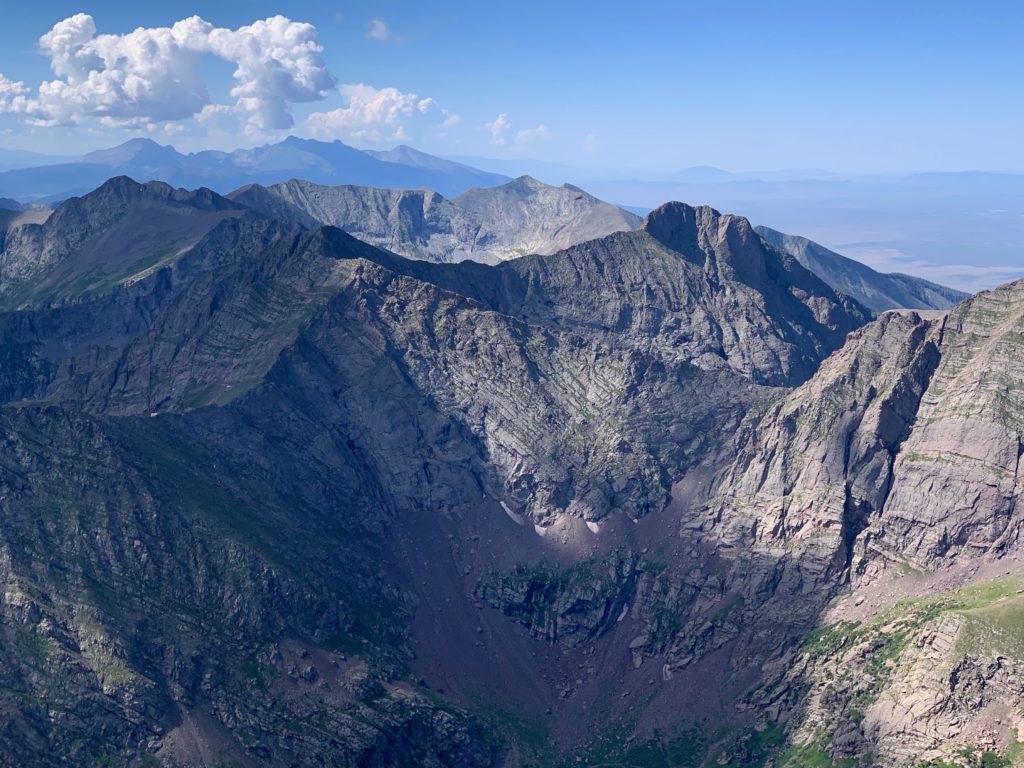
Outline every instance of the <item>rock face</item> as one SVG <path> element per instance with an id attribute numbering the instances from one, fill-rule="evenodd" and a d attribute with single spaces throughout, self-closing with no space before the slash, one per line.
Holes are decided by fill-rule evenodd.
<path id="1" fill-rule="evenodd" d="M 570 186 L 554 187 L 524 177 L 494 188 L 475 188 L 451 201 L 432 191 L 406 191 L 356 187 L 326 187 L 297 180 L 269 187 L 247 186 L 229 195 L 231 199 L 267 215 L 288 218 L 306 226 L 325 224 L 338 227 L 362 240 L 410 258 L 452 263 L 468 259 L 491 264 L 526 254 L 549 254 L 576 244 L 616 232 L 637 229 L 641 218 Z"/>
<path id="2" fill-rule="evenodd" d="M 843 256 L 805 238 L 782 233 L 764 226 L 758 226 L 755 231 L 770 244 L 793 257 L 835 289 L 855 299 L 868 308 L 878 312 L 894 309 L 949 309 L 967 298 L 969 294 L 918 278 L 898 273 L 885 274 L 880 273 L 861 263 Z"/>
<path id="3" fill-rule="evenodd" d="M 479 188 L 468 190 L 454 201 L 474 219 L 488 223 L 485 237 L 495 243 L 489 248 L 493 259 L 502 260 L 528 254 L 549 254 L 582 242 L 599 238 L 614 232 L 635 230 L 641 222 L 639 217 L 618 207 L 601 201 L 572 185 L 557 187 L 546 185 L 527 175 L 503 185 L 485 189 Z"/>
<path id="4" fill-rule="evenodd" d="M 913 563 L 927 566 L 938 558 L 961 555 L 967 557 L 1013 548 L 1019 540 L 1022 511 L 1017 504 L 1022 488 L 1021 457 L 1024 452 L 1024 281 L 983 293 L 952 311 L 942 326 L 942 360 L 918 412 L 917 423 L 897 461 L 894 484 L 886 508 L 885 527 L 872 535 L 874 545 L 895 551 Z"/>
<path id="5" fill-rule="evenodd" d="M 824 745 L 837 760 L 871 755 L 883 764 L 905 765 L 975 753 L 996 761 L 1017 740 L 1016 720 L 1007 716 L 1022 705 L 1015 671 L 1023 650 L 1012 640 L 1019 611 L 1020 460 L 1024 428 L 1017 416 L 1023 377 L 1018 369 L 1024 282 L 980 294 L 938 320 L 888 313 L 858 332 L 806 384 L 738 430 L 737 459 L 711 483 L 700 519 L 704 530 L 716 528 L 726 552 L 759 553 L 785 561 L 791 578 L 823 610 L 838 584 L 849 578 L 855 591 L 828 610 L 826 626 L 812 633 L 785 682 L 775 686 L 777 698 L 756 706 L 793 712 L 800 739 Z M 857 607 L 872 598 L 873 608 Z"/>
<path id="6" fill-rule="evenodd" d="M 457 262 L 473 256 L 482 225 L 452 202 L 434 192 L 423 190 L 409 191 L 347 186 L 327 187 L 300 181 L 291 181 L 270 187 L 249 186 L 232 193 L 230 198 L 265 215 L 294 221 L 312 229 L 324 224 L 337 227 L 368 243 L 408 257 L 443 262 Z"/>
<path id="7" fill-rule="evenodd" d="M 44 224 L 14 227 L 4 251 L 4 308 L 0 320 L 0 764 L 168 765 L 519 766 L 560 764 L 913 765 L 929 760 L 1002 759 L 1021 705 L 1019 521 L 1024 282 L 979 295 L 940 318 L 888 311 L 877 317 L 765 242 L 744 219 L 675 203 L 654 210 L 637 229 L 494 265 L 410 260 L 356 239 L 269 190 L 247 190 L 248 202 L 115 179 L 91 195 L 62 204 Z M 425 201 L 377 191 L 371 210 Z"/>
<path id="8" fill-rule="evenodd" d="M 686 362 L 706 370 L 730 370 L 759 383 L 774 385 L 800 383 L 810 376 L 823 358 L 841 345 L 848 333 L 869 319 L 863 307 L 838 294 L 790 258 L 768 247 L 742 217 L 721 215 L 712 208 L 670 203 L 650 213 L 638 232 L 616 234 L 543 258 L 520 259 L 501 265 L 501 272 L 517 275 L 519 292 L 503 291 L 504 311 L 520 312 L 573 332 L 619 337 L 627 344 L 650 350 L 667 359 Z"/>
<path id="9" fill-rule="evenodd" d="M 717 479 L 708 513 L 721 522 L 725 545 L 738 551 L 751 550 L 786 556 L 802 573 L 801 578 L 828 591 L 851 566 L 863 529 L 881 516 L 893 483 L 895 458 L 908 438 L 920 401 L 939 362 L 938 328 L 917 316 L 889 313 L 852 335 L 845 346 L 823 364 L 816 376 L 768 410 L 749 419 L 737 432 L 736 459 Z"/>

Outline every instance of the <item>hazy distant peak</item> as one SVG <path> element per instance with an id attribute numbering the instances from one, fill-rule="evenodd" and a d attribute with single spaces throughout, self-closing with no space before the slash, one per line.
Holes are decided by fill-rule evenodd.
<path id="1" fill-rule="evenodd" d="M 270 185 L 292 178 L 301 178 L 324 184 L 347 184 L 395 189 L 433 189 L 452 197 L 474 187 L 489 187 L 509 181 L 508 177 L 433 156 L 405 146 L 385 152 L 364 151 L 336 140 L 329 142 L 290 136 L 281 141 L 227 152 L 208 150 L 185 154 L 147 138 L 133 139 L 112 148 L 94 151 L 80 159 L 55 165 L 31 165 L 10 170 L 3 170 L 4 151 L 0 150 L 0 189 L 5 197 L 33 201 L 66 199 L 96 188 L 113 175 L 125 174 L 141 180 L 160 179 L 179 187 L 209 186 L 222 194 L 250 183 Z"/>
<path id="2" fill-rule="evenodd" d="M 146 138 L 135 138 L 109 149 L 99 150 L 88 153 L 82 158 L 82 162 L 98 164 L 121 165 L 134 161 L 146 161 L 154 159 L 174 159 L 182 156 L 171 146 L 165 146 Z"/>
<path id="3" fill-rule="evenodd" d="M 879 273 L 861 262 L 848 258 L 806 238 L 787 234 L 759 225 L 755 230 L 767 242 L 775 248 L 788 254 L 835 289 L 844 293 L 876 312 L 899 308 L 914 309 L 948 309 L 966 298 L 970 295 L 923 279 L 896 273 L 890 274 Z"/>
<path id="4" fill-rule="evenodd" d="M 687 168 L 673 175 L 673 177 L 682 181 L 695 182 L 715 182 L 727 180 L 733 175 L 729 172 L 713 166 L 700 165 Z"/>

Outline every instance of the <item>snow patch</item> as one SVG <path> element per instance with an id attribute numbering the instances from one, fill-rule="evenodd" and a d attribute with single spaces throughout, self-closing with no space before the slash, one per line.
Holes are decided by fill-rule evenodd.
<path id="1" fill-rule="evenodd" d="M 514 512 L 504 501 L 499 501 L 500 505 L 510 519 L 520 526 L 525 525 L 525 519 L 520 515 Z"/>

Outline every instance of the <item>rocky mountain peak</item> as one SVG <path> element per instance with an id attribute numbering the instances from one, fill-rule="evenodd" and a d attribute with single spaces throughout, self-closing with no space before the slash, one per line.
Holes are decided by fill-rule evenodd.
<path id="1" fill-rule="evenodd" d="M 844 256 L 806 238 L 787 234 L 759 225 L 755 231 L 774 248 L 791 256 L 831 285 L 834 289 L 854 298 L 871 310 L 880 311 L 898 308 L 948 309 L 967 298 L 969 294 L 932 283 L 921 278 L 897 273 L 886 274 L 877 272 L 866 265 Z"/>
<path id="2" fill-rule="evenodd" d="M 100 208 L 111 210 L 128 204 L 146 201 L 183 205 L 204 210 L 237 210 L 240 206 L 204 187 L 194 190 L 178 189 L 162 181 L 138 182 L 128 176 L 122 175 L 111 178 L 96 190 L 79 198 L 73 198 L 57 208 L 54 215 L 58 216 L 62 211 L 74 207 L 75 203 L 96 209 Z"/>
<path id="3" fill-rule="evenodd" d="M 139 183 L 126 176 L 116 176 L 89 194 L 64 201 L 44 223 L 29 223 L 13 228 L 6 236 L 0 256 L 0 304 L 58 300 L 66 300 L 100 286 L 109 286 L 183 254 L 222 219 L 243 215 L 247 209 L 207 189 L 190 190 L 176 189 L 163 182 Z"/>
<path id="4" fill-rule="evenodd" d="M 717 222 L 720 214 L 708 206 L 696 207 L 677 201 L 664 204 L 650 212 L 643 220 L 642 229 L 656 240 L 670 249 L 681 253 L 685 253 L 699 243 L 704 232 L 704 240 L 712 222 Z"/>
<path id="5" fill-rule="evenodd" d="M 752 286 L 768 280 L 769 272 L 778 273 L 781 256 L 767 245 L 758 235 L 745 216 L 724 215 L 709 206 L 692 206 L 679 202 L 669 202 L 649 213 L 642 224 L 643 230 L 664 246 L 681 254 L 689 260 L 727 279 L 737 279 Z"/>

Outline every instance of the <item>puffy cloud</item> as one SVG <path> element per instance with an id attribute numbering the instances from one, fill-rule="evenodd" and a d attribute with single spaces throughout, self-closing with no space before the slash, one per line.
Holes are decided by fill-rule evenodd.
<path id="1" fill-rule="evenodd" d="M 517 146 L 528 146 L 538 142 L 550 140 L 551 134 L 548 128 L 544 124 L 540 124 L 533 128 L 524 129 L 517 131 L 515 141 Z"/>
<path id="2" fill-rule="evenodd" d="M 74 125 L 94 118 L 105 124 L 144 127 L 150 124 L 187 119 L 208 109 L 232 111 L 245 117 L 250 128 L 260 130 L 287 128 L 293 124 L 288 104 L 321 99 L 335 84 L 321 57 L 322 48 L 316 43 L 316 28 L 278 16 L 234 29 L 217 28 L 196 16 L 175 23 L 172 27 L 140 28 L 123 35 L 98 35 L 92 16 L 79 13 L 60 22 L 40 39 L 40 50 L 49 57 L 56 79 L 42 83 L 35 98 L 22 93 L 8 96 L 0 89 L 0 110 L 18 113 L 38 125 Z M 234 64 L 233 105 L 213 105 L 198 66 L 203 55 L 213 55 Z M 9 88 L 12 82 L 3 78 L 1 88 Z"/>
<path id="3" fill-rule="evenodd" d="M 188 118 L 210 101 L 206 86 L 197 73 L 198 48 L 211 26 L 197 18 L 178 22 L 171 28 L 138 29 L 125 35 L 97 35 L 92 16 L 78 14 L 58 23 L 40 39 L 40 50 L 50 57 L 52 70 L 58 79 L 41 83 L 37 97 L 27 101 L 23 111 L 36 123 L 46 125 L 67 125 L 79 123 L 86 118 L 98 118 L 109 124 L 135 125 Z"/>
<path id="4" fill-rule="evenodd" d="M 309 130 L 313 136 L 328 139 L 342 138 L 379 142 L 395 140 L 403 141 L 409 139 L 409 130 L 428 125 L 452 126 L 461 119 L 440 108 L 432 98 L 422 98 L 416 94 L 403 92 L 391 87 L 379 89 L 365 84 L 345 84 L 339 89 L 347 106 L 330 111 L 313 113 L 306 119 Z"/>
<path id="5" fill-rule="evenodd" d="M 511 126 L 507 114 L 501 113 L 492 121 L 483 126 L 491 134 L 491 143 L 498 145 L 504 145 L 506 142 L 506 135 Z"/>
<path id="6" fill-rule="evenodd" d="M 484 127 L 490 134 L 491 144 L 502 146 L 508 145 L 508 134 L 512 128 L 512 124 L 506 113 L 501 113 L 493 121 L 485 123 Z M 517 147 L 528 147 L 540 141 L 550 140 L 551 132 L 544 124 L 540 124 L 533 128 L 521 129 L 517 131 L 511 144 Z"/>
<path id="7" fill-rule="evenodd" d="M 316 28 L 309 24 L 294 22 L 282 16 L 276 16 L 235 30 L 212 29 L 207 39 L 209 50 L 217 56 L 237 64 L 234 74 L 236 84 L 231 93 L 243 111 L 250 113 L 253 126 L 261 130 L 289 128 L 293 123 L 287 104 L 316 101 L 323 98 L 335 83 L 321 57 L 322 47 L 316 43 Z"/>
<path id="8" fill-rule="evenodd" d="M 28 90 L 24 84 L 25 83 L 12 81 L 0 74 L 0 111 L 16 111 L 16 104 L 23 103 Z"/>
<path id="9" fill-rule="evenodd" d="M 381 19 L 373 19 L 370 24 L 366 36 L 366 38 L 382 42 L 391 38 L 392 34 L 391 30 L 387 24 Z"/>

